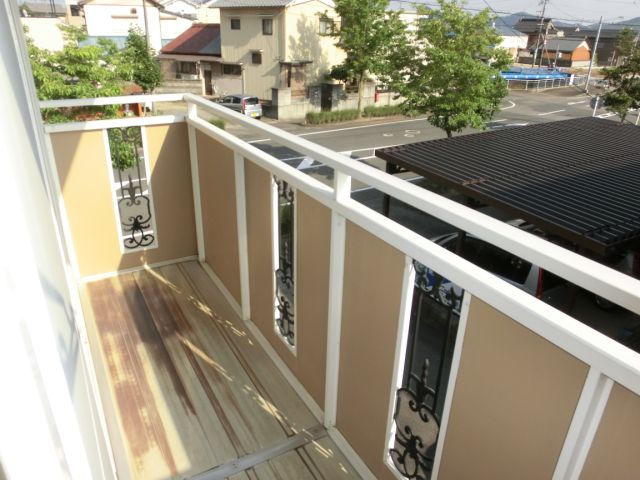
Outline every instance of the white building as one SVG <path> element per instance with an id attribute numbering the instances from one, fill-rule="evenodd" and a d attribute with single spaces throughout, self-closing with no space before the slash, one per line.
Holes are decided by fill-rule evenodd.
<path id="1" fill-rule="evenodd" d="M 162 46 L 190 27 L 193 22 L 189 19 L 164 11 L 161 4 L 153 0 L 85 0 L 79 3 L 83 7 L 87 30 L 90 40 L 97 40 L 97 38 L 107 38 L 113 40 L 121 46 L 131 27 L 136 27 L 143 33 L 148 31 L 150 45 L 155 51 L 159 51 Z"/>

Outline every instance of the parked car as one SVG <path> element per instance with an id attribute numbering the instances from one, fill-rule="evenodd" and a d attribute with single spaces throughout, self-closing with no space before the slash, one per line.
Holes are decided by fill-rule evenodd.
<path id="1" fill-rule="evenodd" d="M 554 294 L 559 288 L 566 285 L 566 281 L 555 275 L 511 253 L 497 247 L 470 234 L 465 234 L 458 253 L 458 243 L 461 232 L 454 232 L 433 238 L 432 241 L 457 254 L 478 266 L 496 275 L 511 284 L 545 301 L 551 301 Z M 431 295 L 446 306 L 451 306 L 452 302 L 461 303 L 461 288 L 446 279 L 436 282 L 438 276 L 427 268 L 427 279 L 437 284 L 437 290 Z M 514 220 L 507 223 L 535 234 L 543 234 L 532 225 L 522 220 Z M 459 305 L 454 305 L 454 310 L 459 310 Z"/>
<path id="2" fill-rule="evenodd" d="M 221 105 L 236 111 L 244 115 L 254 118 L 260 119 L 262 116 L 262 105 L 257 97 L 239 94 L 235 94 L 222 97 L 217 101 Z"/>
<path id="3" fill-rule="evenodd" d="M 433 238 L 432 241 L 455 253 L 478 266 L 494 274 L 522 290 L 546 302 L 557 306 L 562 297 L 568 295 L 568 282 L 554 274 L 511 253 L 497 247 L 470 234 L 465 234 L 458 253 L 458 242 L 461 232 L 454 232 Z M 437 290 L 430 295 L 445 306 L 451 306 L 452 302 L 461 303 L 461 289 L 456 285 L 427 268 L 426 276 L 432 283 L 432 288 L 437 284 Z M 627 252 L 605 258 L 592 258 L 623 273 L 631 275 L 632 255 Z M 506 223 L 536 235 L 541 236 L 555 243 L 563 244 L 565 248 L 571 249 L 571 245 L 556 238 L 547 238 L 543 231 L 526 221 L 518 219 Z M 592 298 L 597 306 L 605 310 L 615 309 L 615 304 L 593 293 Z M 460 305 L 454 305 L 454 309 L 459 311 Z"/>

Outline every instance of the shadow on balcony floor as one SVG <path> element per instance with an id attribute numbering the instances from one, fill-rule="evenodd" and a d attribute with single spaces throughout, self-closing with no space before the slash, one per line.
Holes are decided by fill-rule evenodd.
<path id="1" fill-rule="evenodd" d="M 101 353 L 103 398 L 108 384 L 107 419 L 119 468 L 129 468 L 132 478 L 149 479 L 184 478 L 286 442 L 299 432 L 318 426 L 316 420 L 230 307 L 197 261 L 131 273 L 86 284 L 83 293 L 89 336 Z M 325 479 L 358 478 L 351 466 L 331 440 L 326 436 L 261 463 L 230 478 L 237 479 Z"/>

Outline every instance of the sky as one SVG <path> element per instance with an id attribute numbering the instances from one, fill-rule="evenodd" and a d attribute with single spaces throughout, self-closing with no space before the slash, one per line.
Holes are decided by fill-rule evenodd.
<path id="1" fill-rule="evenodd" d="M 640 0 L 548 0 L 544 16 L 569 23 L 573 22 L 586 23 L 597 23 L 601 15 L 604 22 L 618 22 L 632 18 L 640 17 Z M 514 13 L 522 11 L 535 14 L 541 11 L 543 2 L 536 0 L 468 0 L 467 5 L 471 8 L 486 8 L 487 4 L 501 16 L 501 12 Z"/>

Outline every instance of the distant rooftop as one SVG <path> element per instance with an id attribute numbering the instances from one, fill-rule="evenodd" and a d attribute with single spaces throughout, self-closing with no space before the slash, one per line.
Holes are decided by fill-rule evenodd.
<path id="1" fill-rule="evenodd" d="M 302 3 L 301 0 L 217 0 L 207 4 L 208 7 L 213 8 L 278 8 L 300 3 Z M 330 6 L 334 6 L 332 0 L 321 0 L 322 3 L 325 3 Z"/>
<path id="2" fill-rule="evenodd" d="M 376 150 L 376 156 L 441 184 L 455 188 L 471 198 L 496 207 L 529 221 L 552 233 L 596 253 L 607 254 L 618 249 L 640 246 L 640 196 L 638 190 L 640 183 L 640 128 L 603 119 L 587 117 L 422 142 Z"/>
<path id="3" fill-rule="evenodd" d="M 585 40 L 584 36 L 580 38 L 571 38 L 549 39 L 546 44 L 545 48 L 549 51 L 572 52 L 578 48 Z M 586 47 L 591 50 L 590 46 Z M 535 48 L 535 45 L 531 47 L 531 48 Z M 541 44 L 539 48 L 543 48 Z"/>
<path id="4" fill-rule="evenodd" d="M 220 28 L 219 24 L 193 24 L 191 27 L 167 44 L 161 50 L 161 54 L 194 55 L 221 56 Z"/>

